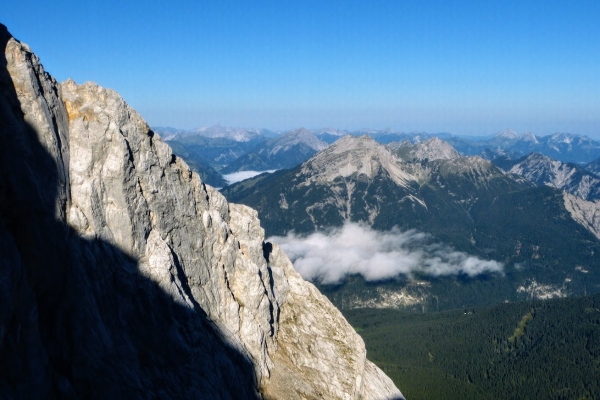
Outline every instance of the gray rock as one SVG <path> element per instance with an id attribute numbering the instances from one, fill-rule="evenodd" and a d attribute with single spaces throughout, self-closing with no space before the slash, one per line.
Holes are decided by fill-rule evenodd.
<path id="1" fill-rule="evenodd" d="M 399 157 L 405 160 L 414 162 L 419 161 L 447 160 L 459 158 L 460 154 L 448 143 L 436 137 L 414 144 L 407 140 L 403 142 L 394 142 L 390 143 L 386 146 Z"/>
<path id="2" fill-rule="evenodd" d="M 508 172 L 522 176 L 539 185 L 545 185 L 566 191 L 578 197 L 588 201 L 600 200 L 600 178 L 594 174 L 575 164 L 559 161 L 538 153 L 532 153 L 515 163 L 508 171 Z"/>
<path id="3" fill-rule="evenodd" d="M 597 238 L 600 240 L 600 203 L 587 201 L 573 195 L 563 190 L 563 196 L 565 207 L 573 219 L 574 220 L 583 226 Z"/>
<path id="4" fill-rule="evenodd" d="M 71 80 L 59 85 L 45 72 L 36 56 L 0 26 L 0 37 L 5 50 L 0 71 L 0 162 L 2 178 L 0 185 L 0 289 L 0 398 L 308 398 L 402 398 L 390 379 L 366 360 L 365 344 L 327 299 L 296 273 L 287 257 L 277 247 L 264 242 L 264 233 L 254 209 L 229 203 L 213 188 L 204 184 L 115 92 L 88 82 L 80 86 Z"/>

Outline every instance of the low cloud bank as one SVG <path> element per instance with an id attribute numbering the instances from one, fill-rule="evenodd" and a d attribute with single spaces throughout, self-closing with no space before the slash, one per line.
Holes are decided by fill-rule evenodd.
<path id="1" fill-rule="evenodd" d="M 386 232 L 379 232 L 355 223 L 347 223 L 341 228 L 312 234 L 306 237 L 301 237 L 291 233 L 284 237 L 272 237 L 267 240 L 278 244 L 290 258 L 296 269 L 304 279 L 330 284 L 340 282 L 347 274 L 359 274 L 369 281 L 391 278 L 401 274 L 408 275 L 417 272 L 436 277 L 463 274 L 473 277 L 485 273 L 502 272 L 503 263 L 492 260 L 485 260 L 453 249 L 446 245 L 438 244 L 431 244 L 431 236 L 413 230 L 402 232 L 396 228 Z"/>
<path id="2" fill-rule="evenodd" d="M 223 175 L 223 177 L 230 185 L 237 182 L 247 179 L 251 178 L 258 175 L 266 172 L 271 173 L 275 172 L 277 170 L 267 170 L 265 171 L 241 171 L 229 174 L 227 174 Z"/>

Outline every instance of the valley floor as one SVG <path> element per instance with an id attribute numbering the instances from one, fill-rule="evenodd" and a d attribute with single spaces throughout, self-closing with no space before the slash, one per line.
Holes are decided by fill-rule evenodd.
<path id="1" fill-rule="evenodd" d="M 408 399 L 594 399 L 600 396 L 600 295 L 583 297 L 505 304 L 492 307 L 420 314 L 392 310 L 376 309 L 344 310 L 345 316 L 365 340 L 368 357 L 390 376 Z"/>

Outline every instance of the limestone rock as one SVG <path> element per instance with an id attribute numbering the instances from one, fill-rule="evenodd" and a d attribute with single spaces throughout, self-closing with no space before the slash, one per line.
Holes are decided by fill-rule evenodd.
<path id="1" fill-rule="evenodd" d="M 566 191 L 578 197 L 588 201 L 600 200 L 600 178 L 594 174 L 575 164 L 559 161 L 538 153 L 532 153 L 515 163 L 508 171 L 508 172 L 522 176 L 539 185 L 545 185 Z"/>
<path id="2" fill-rule="evenodd" d="M 459 158 L 460 156 L 459 152 L 452 147 L 449 143 L 442 140 L 437 137 L 435 137 L 425 141 L 413 144 L 409 140 L 399 143 L 390 143 L 387 147 L 400 157 L 408 161 L 420 161 L 447 160 Z"/>
<path id="3" fill-rule="evenodd" d="M 369 136 L 365 135 L 358 137 L 346 135 L 302 165 L 301 173 L 311 176 L 310 181 L 320 181 L 331 182 L 339 176 L 347 177 L 355 173 L 359 175 L 363 174 L 371 178 L 383 169 L 398 186 L 407 187 L 411 182 L 416 180 L 413 176 L 406 172 L 399 163 L 397 158 L 387 149 Z"/>
<path id="4" fill-rule="evenodd" d="M 287 301 L 281 308 L 279 330 L 280 346 L 274 356 L 275 367 L 265 394 L 267 398 L 301 399 L 330 397 L 337 399 L 377 399 L 402 398 L 401 394 L 395 387 L 389 378 L 375 366 L 367 366 L 366 354 L 362 340 L 334 306 L 311 284 L 303 280 L 293 267 L 289 260 L 276 244 L 271 246 L 270 265 L 277 265 L 278 276 L 285 276 L 289 286 Z M 290 377 L 294 377 L 295 383 L 290 386 Z"/>
<path id="5" fill-rule="evenodd" d="M 300 278 L 285 255 L 275 246 L 267 244 L 255 210 L 228 203 L 218 191 L 204 184 L 115 92 L 88 82 L 80 86 L 71 80 L 59 85 L 46 72 L 30 48 L 14 39 L 0 24 L 0 42 L 5 50 L 0 71 L 0 239 L 0 297 L 0 398 L 261 398 L 403 398 L 387 376 L 367 361 L 363 342 L 338 312 L 312 285 Z"/>
<path id="6" fill-rule="evenodd" d="M 569 212 L 572 218 L 577 222 L 583 226 L 597 238 L 600 239 L 600 203 L 596 202 L 592 202 L 584 200 L 565 191 L 563 191 L 563 195 L 565 207 Z"/>

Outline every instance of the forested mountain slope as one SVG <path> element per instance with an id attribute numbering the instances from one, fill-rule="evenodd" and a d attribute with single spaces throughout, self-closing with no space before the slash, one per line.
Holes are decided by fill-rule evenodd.
<path id="1" fill-rule="evenodd" d="M 471 308 L 439 313 L 419 314 L 388 310 L 366 309 L 344 311 L 346 317 L 364 338 L 370 357 L 403 388 L 408 399 L 419 399 L 596 399 L 600 394 L 600 385 L 598 379 L 600 359 L 600 295 L 593 296 L 498 305 L 490 308 L 476 309 Z"/>
<path id="2" fill-rule="evenodd" d="M 487 161 L 475 156 L 408 162 L 400 159 L 369 137 L 346 136 L 298 167 L 238 183 L 224 189 L 223 193 L 231 201 L 249 205 L 257 209 L 268 235 L 287 235 L 292 231 L 301 235 L 342 227 L 349 223 L 359 223 L 381 232 L 397 227 L 401 231 L 416 230 L 430 235 L 430 244 L 439 243 L 450 246 L 453 250 L 502 263 L 504 271 L 499 275 L 483 273 L 476 277 L 456 275 L 443 278 L 424 275 L 399 276 L 389 281 L 367 283 L 358 278 L 349 278 L 340 285 L 320 285 L 338 307 L 351 308 L 374 304 L 422 309 L 440 309 L 498 303 L 507 300 L 522 300 L 532 296 L 562 296 L 600 291 L 600 272 L 598 268 L 600 244 L 591 223 L 585 224 L 578 215 L 588 215 L 588 220 L 594 216 L 594 203 L 585 203 L 585 212 L 576 213 L 561 191 L 545 186 L 539 186 L 517 175 L 505 173 Z"/>

